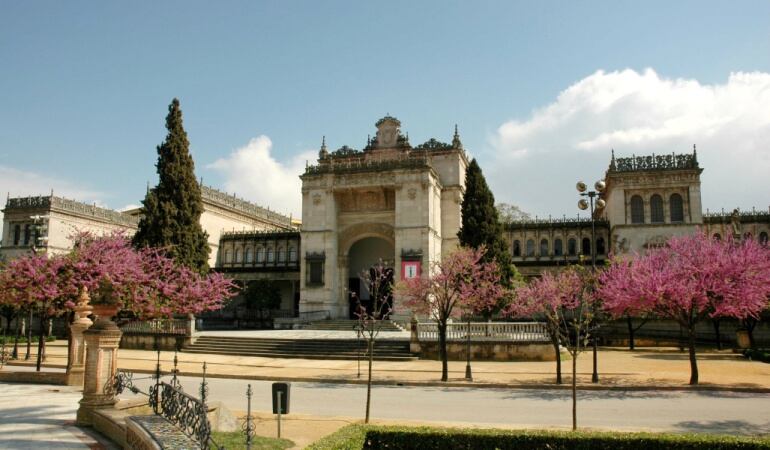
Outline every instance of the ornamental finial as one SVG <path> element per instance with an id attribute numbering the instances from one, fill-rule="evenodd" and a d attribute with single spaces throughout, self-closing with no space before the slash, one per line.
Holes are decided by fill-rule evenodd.
<path id="1" fill-rule="evenodd" d="M 454 137 L 453 135 L 452 146 L 455 149 L 462 149 L 463 147 L 459 135 L 458 128 L 457 124 L 455 124 Z"/>
<path id="2" fill-rule="evenodd" d="M 319 159 L 324 159 L 328 157 L 328 153 L 327 148 L 325 141 L 325 134 L 322 138 L 322 143 L 321 147 L 319 151 Z"/>

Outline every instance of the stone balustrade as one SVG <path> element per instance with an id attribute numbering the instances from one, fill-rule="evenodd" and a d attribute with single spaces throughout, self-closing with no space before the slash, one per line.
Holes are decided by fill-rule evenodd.
<path id="1" fill-rule="evenodd" d="M 536 322 L 470 322 L 470 333 L 471 341 L 498 341 L 521 342 L 551 342 L 544 323 Z M 438 326 L 436 322 L 417 323 L 417 336 L 420 341 L 438 341 Z M 446 335 L 448 341 L 468 340 L 468 323 L 448 323 Z"/>

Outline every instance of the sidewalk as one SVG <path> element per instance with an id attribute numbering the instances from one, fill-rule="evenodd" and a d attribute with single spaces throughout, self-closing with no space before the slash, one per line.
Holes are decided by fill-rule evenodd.
<path id="1" fill-rule="evenodd" d="M 65 386 L 18 384 L 12 383 L 0 383 L 0 449 L 69 449 L 118 449 L 113 444 L 89 430 L 74 426 L 74 419 L 82 394 L 79 390 Z"/>
<path id="2" fill-rule="evenodd" d="M 405 362 L 375 361 L 373 379 L 378 384 L 461 386 L 527 388 L 536 387 L 555 387 L 555 362 L 514 361 L 510 362 L 472 362 L 474 382 L 464 381 L 465 361 L 449 361 L 449 383 L 442 383 L 440 379 L 441 363 L 432 359 Z M 653 348 L 633 351 L 617 348 L 602 348 L 598 354 L 600 384 L 590 384 L 592 366 L 590 352 L 582 353 L 578 360 L 578 382 L 582 389 L 688 389 L 690 370 L 688 354 L 673 348 Z M 368 360 L 360 361 L 361 378 L 356 360 L 328 360 L 287 359 L 206 354 L 190 354 L 182 352 L 177 354 L 181 375 L 197 375 L 201 373 L 203 361 L 207 362 L 207 375 L 213 377 L 348 383 L 365 383 Z M 770 364 L 751 361 L 729 350 L 698 353 L 700 379 L 699 389 L 716 389 L 770 392 Z M 131 350 L 119 350 L 119 368 L 137 372 L 151 372 L 155 370 L 157 353 L 151 351 Z M 56 341 L 48 345 L 46 367 L 64 367 L 66 363 L 66 341 Z M 161 368 L 167 373 L 173 366 L 174 352 L 161 352 Z M 571 360 L 564 360 L 562 364 L 564 388 L 568 387 L 571 379 Z M 24 361 L 12 363 L 2 370 L 11 371 Z"/>

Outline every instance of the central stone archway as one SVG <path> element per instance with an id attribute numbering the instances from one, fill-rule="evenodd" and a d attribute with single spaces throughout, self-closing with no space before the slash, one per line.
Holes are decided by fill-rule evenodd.
<path id="1" fill-rule="evenodd" d="M 348 269 L 347 274 L 347 284 L 348 318 L 356 319 L 356 308 L 359 298 L 363 307 L 371 311 L 372 303 L 368 290 L 361 278 L 362 273 L 370 270 L 373 266 L 381 261 L 393 269 L 395 258 L 395 248 L 393 242 L 379 236 L 368 236 L 355 241 L 350 247 L 347 254 Z"/>

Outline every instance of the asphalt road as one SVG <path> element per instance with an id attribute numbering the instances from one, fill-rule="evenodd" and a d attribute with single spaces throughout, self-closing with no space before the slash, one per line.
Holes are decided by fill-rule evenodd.
<path id="1" fill-rule="evenodd" d="M 648 430 L 742 434 L 770 433 L 770 394 L 739 393 L 711 391 L 622 391 L 609 390 L 578 392 L 578 425 L 586 428 L 628 430 Z M 497 426 L 528 427 L 571 427 L 571 392 L 567 390 L 514 389 L 372 386 L 372 418 Z M 364 417 L 366 385 L 292 382 L 290 413 L 321 416 Z M 233 411 L 246 411 L 246 386 L 251 383 L 254 394 L 252 409 L 267 412 L 271 410 L 271 381 L 208 378 L 210 401 L 220 401 Z M 197 397 L 200 378 L 180 377 L 184 390 Z M 146 392 L 151 380 L 134 381 Z M 136 378 L 147 376 L 137 374 Z"/>

